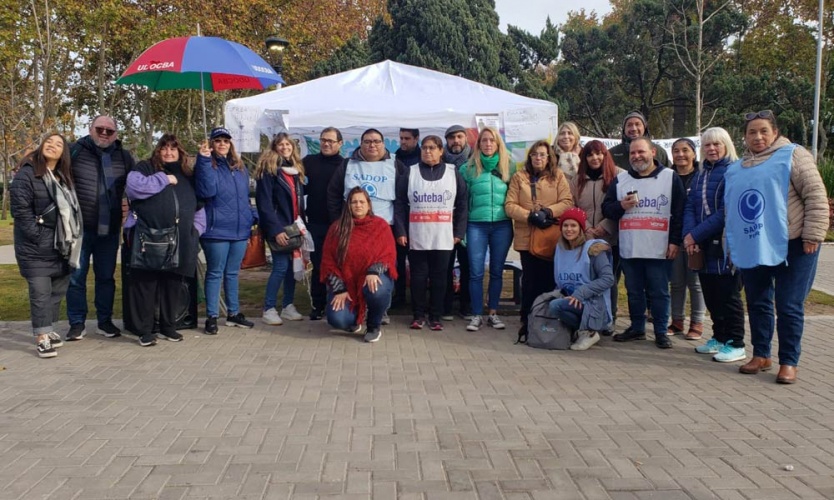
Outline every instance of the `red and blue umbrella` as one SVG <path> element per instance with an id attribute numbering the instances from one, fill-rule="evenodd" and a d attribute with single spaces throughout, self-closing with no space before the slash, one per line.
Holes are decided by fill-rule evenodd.
<path id="1" fill-rule="evenodd" d="M 264 89 L 272 85 L 285 83 L 264 59 L 248 48 L 240 44 L 216 37 L 193 36 L 168 39 L 155 44 L 143 52 L 128 68 L 115 83 L 124 85 L 135 84 L 145 86 L 152 90 L 193 89 L 202 89 L 214 92 L 235 89 Z"/>
<path id="2" fill-rule="evenodd" d="M 236 89 L 255 89 L 262 90 L 272 85 L 284 84 L 284 81 L 265 60 L 248 48 L 240 44 L 217 37 L 192 36 L 167 39 L 155 44 L 143 52 L 128 68 L 115 83 L 122 85 L 138 84 L 154 90 L 193 89 L 209 90 L 213 92 Z M 203 119 L 205 128 L 205 105 L 203 105 Z"/>

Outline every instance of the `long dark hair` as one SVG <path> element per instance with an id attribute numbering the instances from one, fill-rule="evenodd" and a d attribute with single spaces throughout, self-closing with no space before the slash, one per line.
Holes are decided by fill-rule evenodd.
<path id="1" fill-rule="evenodd" d="M 347 201 L 343 209 L 341 216 L 339 220 L 337 229 L 339 238 L 338 245 L 337 261 L 339 265 L 343 264 L 354 226 L 354 220 L 350 208 L 350 202 L 354 195 L 359 194 L 365 196 L 368 203 L 369 209 L 367 216 L 373 216 L 372 204 L 369 194 L 361 187 L 358 186 L 351 189 L 346 197 Z"/>
<path id="2" fill-rule="evenodd" d="M 68 187 L 73 188 L 73 181 L 71 169 L 71 160 L 70 147 L 65 137 L 56 132 L 44 135 L 39 147 L 26 156 L 20 164 L 27 163 L 32 165 L 36 177 L 40 178 L 44 176 L 48 170 L 47 161 L 43 152 L 46 141 L 52 137 L 59 137 L 63 144 L 63 150 L 61 156 L 56 165 L 55 171 L 59 173 Z"/>
<path id="3" fill-rule="evenodd" d="M 597 140 L 591 140 L 582 149 L 580 153 L 580 162 L 576 176 L 577 182 L 577 197 L 580 197 L 589 178 L 587 173 L 590 168 L 587 161 L 587 157 L 590 153 L 594 152 L 603 154 L 602 168 L 603 188 L 603 192 L 607 192 L 608 188 L 613 181 L 617 174 L 616 166 L 609 151 L 601 141 Z"/>
<path id="4" fill-rule="evenodd" d="M 193 175 L 193 169 L 191 165 L 187 154 L 178 140 L 176 134 L 164 134 L 157 143 L 151 155 L 151 163 L 156 171 L 164 171 L 164 163 L 161 156 L 161 150 L 167 146 L 176 148 L 179 154 L 179 163 L 184 174 L 189 177 Z"/>

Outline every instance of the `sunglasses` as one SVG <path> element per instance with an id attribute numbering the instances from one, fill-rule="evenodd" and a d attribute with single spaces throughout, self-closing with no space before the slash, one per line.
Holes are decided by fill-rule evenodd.
<path id="1" fill-rule="evenodd" d="M 338 140 L 334 140 L 325 138 L 320 138 L 320 143 L 329 145 L 331 144 L 335 144 L 339 142 Z"/>
<path id="2" fill-rule="evenodd" d="M 774 113 L 770 110 L 764 110 L 757 112 L 751 112 L 744 115 L 746 121 L 751 121 L 755 119 L 770 119 L 774 118 Z"/>
<path id="3" fill-rule="evenodd" d="M 212 141 L 215 143 L 227 144 L 231 142 L 230 139 L 226 138 L 217 138 Z"/>
<path id="4" fill-rule="evenodd" d="M 104 127 L 100 127 L 96 126 L 98 127 L 94 127 L 96 132 L 100 135 L 107 136 L 111 136 L 115 134 L 117 130 Z"/>

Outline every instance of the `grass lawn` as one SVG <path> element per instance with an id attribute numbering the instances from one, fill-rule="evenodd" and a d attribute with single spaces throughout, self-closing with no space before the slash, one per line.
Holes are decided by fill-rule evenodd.
<path id="1" fill-rule="evenodd" d="M 10 215 L 6 220 L 0 220 L 0 246 L 5 245 L 9 245 L 13 244 L 13 220 Z"/>
<path id="2" fill-rule="evenodd" d="M 0 321 L 21 321 L 30 319 L 27 282 L 20 276 L 16 265 L 0 265 Z M 250 317 L 257 318 L 261 316 L 264 292 L 269 272 L 268 268 L 242 270 L 240 282 L 240 299 L 242 312 Z M 815 290 L 810 294 L 806 303 L 806 313 L 810 315 L 834 315 L 834 297 Z M 309 295 L 306 285 L 298 282 L 294 302 L 301 314 L 307 314 L 311 308 Z M 117 265 L 116 276 L 116 298 L 114 306 L 114 317 L 122 318 L 122 310 L 120 269 Z M 619 290 L 619 317 L 628 317 L 627 299 L 623 280 L 621 280 Z M 88 276 L 87 290 L 88 302 L 91 308 L 89 317 L 94 318 L 96 313 L 92 310 L 94 285 L 92 269 Z M 507 272 L 504 279 L 503 299 L 512 297 L 512 274 Z M 390 311 L 392 315 L 411 315 L 410 305 Z M 64 301 L 59 319 L 66 319 L 66 306 Z M 204 317 L 205 310 L 204 305 L 200 304 L 200 316 Z M 512 315 L 518 312 L 506 310 L 502 314 Z"/>

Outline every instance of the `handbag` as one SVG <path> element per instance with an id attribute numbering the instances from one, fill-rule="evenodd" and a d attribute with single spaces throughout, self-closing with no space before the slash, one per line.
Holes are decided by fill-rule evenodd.
<path id="1" fill-rule="evenodd" d="M 267 263 L 265 251 L 265 242 L 263 236 L 255 225 L 252 230 L 247 243 L 247 247 L 241 264 L 241 269 L 247 269 L 265 266 Z"/>
<path id="2" fill-rule="evenodd" d="M 302 246 L 304 238 L 300 228 L 298 226 L 296 222 L 292 224 L 284 227 L 284 232 L 286 232 L 289 239 L 287 245 L 279 245 L 273 238 L 267 241 L 271 251 L 279 253 L 290 253 Z"/>
<path id="3" fill-rule="evenodd" d="M 538 227 L 530 224 L 530 235 L 529 250 L 530 254 L 544 260 L 553 261 L 557 244 L 561 234 L 561 228 L 558 219 L 550 218 L 550 225 L 545 228 Z M 536 205 L 536 186 L 534 182 L 531 182 L 531 192 L 533 204 Z"/>
<path id="4" fill-rule="evenodd" d="M 179 267 L 179 206 L 176 192 L 172 189 L 175 205 L 175 218 L 173 226 L 159 229 L 149 227 L 143 219 L 139 218 L 136 212 L 132 212 L 136 221 L 131 239 L 131 267 L 136 269 L 149 270 L 169 270 Z"/>

